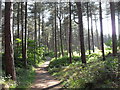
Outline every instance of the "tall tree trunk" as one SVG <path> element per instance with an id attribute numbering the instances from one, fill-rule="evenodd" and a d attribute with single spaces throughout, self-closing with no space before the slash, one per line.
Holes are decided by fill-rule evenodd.
<path id="1" fill-rule="evenodd" d="M 93 30 L 93 26 L 92 15 L 92 11 L 90 7 L 90 11 L 91 21 L 91 29 L 92 41 L 92 49 L 94 53 L 94 41 Z"/>
<path id="2" fill-rule="evenodd" d="M 1 7 L 2 1 L 0 1 L 0 33 L 2 36 L 0 39 L 0 52 L 3 52 L 2 51 L 3 46 L 2 45 L 3 41 L 3 37 L 2 30 L 3 32 L 2 25 L 2 19 L 1 21 L 2 15 L 2 11 Z M 4 70 L 2 68 L 2 59 L 0 59 L 0 65 L 1 63 L 0 67 L 0 71 Z M 2 71 L 0 74 L 2 77 Z M 0 55 L 2 58 L 2 54 L 1 56 L 2 53 L 1 54 Z M 4 49 L 3 48 L 3 50 L 4 50 Z"/>
<path id="3" fill-rule="evenodd" d="M 18 1 L 18 5 L 17 16 L 17 37 L 18 39 L 20 35 L 19 34 L 19 25 L 20 21 L 19 16 L 20 18 L 20 12 L 19 14 L 20 10 L 20 3 Z M 19 44 L 18 42 L 17 47 L 18 49 Z"/>
<path id="4" fill-rule="evenodd" d="M 45 44 L 45 39 L 44 41 L 45 38 L 44 37 L 45 33 L 44 28 L 44 12 L 42 12 L 42 43 Z"/>
<path id="5" fill-rule="evenodd" d="M 17 14 L 17 38 L 19 38 L 19 20 L 20 22 L 19 17 L 20 5 L 19 1 L 18 3 L 18 7 Z"/>
<path id="6" fill-rule="evenodd" d="M 120 76 L 120 53 L 118 56 L 118 76 L 117 74 L 118 82 L 118 88 L 120 88 L 120 78 L 119 80 Z"/>
<path id="7" fill-rule="evenodd" d="M 26 69 L 27 67 L 27 2 L 25 2 L 25 37 L 24 50 L 24 63 Z"/>
<path id="8" fill-rule="evenodd" d="M 95 19 L 95 23 L 96 33 L 97 41 L 97 45 L 98 49 L 100 49 L 99 46 L 99 36 L 97 26 L 97 20 L 96 15 L 94 15 Z"/>
<path id="9" fill-rule="evenodd" d="M 102 16 L 102 11 L 101 2 L 99 2 L 99 8 L 100 20 L 100 25 L 101 37 L 101 46 L 102 52 L 103 60 L 105 60 L 104 50 L 104 46 L 103 42 L 104 44 L 103 35 L 103 29 Z"/>
<path id="10" fill-rule="evenodd" d="M 52 47 L 51 45 L 51 50 L 53 50 L 53 53 L 55 49 L 54 44 L 54 36 L 55 38 L 54 29 L 54 24 L 52 24 L 52 45 L 51 43 Z"/>
<path id="11" fill-rule="evenodd" d="M 110 5 L 111 15 L 112 29 L 112 46 L 113 50 L 112 48 L 113 52 L 113 56 L 114 55 L 117 53 L 117 42 L 116 33 L 115 20 L 115 7 L 114 2 L 110 2 Z"/>
<path id="12" fill-rule="evenodd" d="M 72 62 L 72 48 L 71 50 L 72 44 L 72 27 L 71 14 L 71 2 L 69 2 L 69 14 L 70 12 L 69 17 L 69 60 L 71 64 Z"/>
<path id="13" fill-rule="evenodd" d="M 87 2 L 87 16 L 88 28 L 88 44 L 89 54 L 91 54 L 90 47 L 90 36 L 89 23 L 89 11 L 88 6 L 89 8 L 89 2 Z"/>
<path id="14" fill-rule="evenodd" d="M 56 36 L 57 33 L 56 28 L 57 30 L 56 23 L 56 2 L 55 4 L 55 57 L 57 60 L 57 34 Z"/>
<path id="15" fill-rule="evenodd" d="M 13 37 L 13 50 L 14 48 L 14 42 L 15 36 L 14 38 L 15 32 L 14 28 L 15 18 L 14 7 L 14 3 L 13 5 L 13 18 L 12 25 Z"/>
<path id="16" fill-rule="evenodd" d="M 21 25 L 22 37 L 22 56 L 23 62 L 25 60 L 24 57 L 25 52 L 24 51 L 25 47 L 24 49 L 24 29 L 23 20 L 24 16 L 23 18 L 24 13 L 23 15 L 24 11 L 23 13 L 23 2 L 21 2 Z"/>
<path id="17" fill-rule="evenodd" d="M 60 23 L 60 40 L 61 44 L 60 42 L 61 46 L 61 50 L 62 56 L 64 56 L 63 47 L 62 35 L 61 24 L 61 19 L 59 19 Z"/>
<path id="18" fill-rule="evenodd" d="M 81 55 L 82 63 L 86 64 L 86 58 L 85 53 L 84 40 L 84 36 L 83 27 L 82 14 L 81 2 L 76 2 L 77 7 L 78 11 L 78 15 L 79 25 L 79 29 L 80 41 L 81 51 Z"/>
<path id="19" fill-rule="evenodd" d="M 36 12 L 36 1 L 35 3 L 35 9 L 34 14 L 35 26 L 34 25 L 35 29 L 34 40 L 34 63 L 36 60 L 36 48 L 37 36 L 37 30 L 36 17 L 37 13 Z"/>
<path id="20" fill-rule="evenodd" d="M 12 23 L 11 19 L 12 15 L 12 3 L 10 2 L 5 2 L 5 19 L 4 23 L 5 27 L 4 26 L 5 40 L 5 58 L 6 72 L 6 76 L 7 76 L 11 75 L 11 79 L 14 80 L 16 80 L 16 76 L 14 62 L 14 55 L 13 44 L 13 40 L 12 27 Z"/>
<path id="21" fill-rule="evenodd" d="M 118 10 L 118 31 L 119 35 L 118 33 L 119 37 L 118 36 L 119 43 L 119 50 L 120 48 L 120 12 Z"/>
<path id="22" fill-rule="evenodd" d="M 38 20 L 39 24 L 39 26 L 38 24 L 39 28 L 38 36 L 39 48 L 40 46 L 40 28 L 41 30 L 40 25 L 41 27 L 40 23 L 41 25 L 40 13 L 39 14 L 39 20 L 38 18 L 39 22 Z"/>

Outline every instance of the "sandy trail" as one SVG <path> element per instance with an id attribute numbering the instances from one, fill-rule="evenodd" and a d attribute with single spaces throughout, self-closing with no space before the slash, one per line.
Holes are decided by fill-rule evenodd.
<path id="1" fill-rule="evenodd" d="M 47 61 L 42 65 L 36 69 L 36 78 L 34 83 L 32 84 L 31 89 L 49 89 L 53 90 L 55 88 L 60 89 L 61 86 L 59 85 L 61 82 L 57 80 L 52 76 L 50 75 L 46 69 L 47 65 L 48 66 L 50 62 L 50 60 Z"/>

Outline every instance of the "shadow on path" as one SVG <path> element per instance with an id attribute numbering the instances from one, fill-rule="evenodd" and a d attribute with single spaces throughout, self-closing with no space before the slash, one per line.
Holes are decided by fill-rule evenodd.
<path id="1" fill-rule="evenodd" d="M 46 69 L 46 66 L 47 68 L 50 62 L 50 60 L 47 60 L 44 64 L 37 68 L 36 69 L 36 77 L 35 81 L 31 87 L 31 89 L 29 90 L 36 89 L 41 89 L 46 90 L 44 89 L 49 89 L 53 90 L 55 88 L 59 89 L 63 87 L 60 86 L 61 83 L 63 83 L 57 80 L 52 76 L 50 75 Z"/>

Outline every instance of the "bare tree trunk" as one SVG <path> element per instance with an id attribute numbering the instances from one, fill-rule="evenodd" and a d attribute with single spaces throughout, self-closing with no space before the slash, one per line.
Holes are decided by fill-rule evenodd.
<path id="1" fill-rule="evenodd" d="M 92 49 L 94 53 L 94 39 L 93 32 L 93 28 L 92 15 L 92 10 L 90 10 L 91 22 L 91 29 L 92 41 Z"/>
<path id="2" fill-rule="evenodd" d="M 99 8 L 100 20 L 100 24 L 101 36 L 101 46 L 102 52 L 103 60 L 105 60 L 104 50 L 104 46 L 103 42 L 104 44 L 103 35 L 103 28 L 102 17 L 102 13 L 101 2 L 99 2 Z"/>
<path id="3" fill-rule="evenodd" d="M 14 55 L 13 44 L 13 40 L 12 27 L 12 23 L 11 19 L 12 15 L 12 3 L 10 2 L 5 2 L 5 19 L 4 23 L 5 27 L 4 26 L 5 40 L 5 58 L 6 72 L 6 76 L 7 76 L 11 75 L 11 79 L 16 80 L 16 76 L 14 62 Z"/>
<path id="4" fill-rule="evenodd" d="M 63 47 L 62 35 L 61 24 L 61 19 L 59 19 L 60 21 L 60 40 L 61 44 L 60 42 L 61 46 L 61 50 L 62 56 L 64 56 Z"/>
<path id="5" fill-rule="evenodd" d="M 38 20 L 39 24 L 39 31 L 38 35 L 39 33 L 38 38 L 39 46 L 40 48 L 40 38 L 41 40 L 40 35 L 40 28 L 41 30 L 40 26 L 41 22 L 40 17 L 40 12 L 39 15 L 39 22 Z"/>
<path id="6" fill-rule="evenodd" d="M 110 5 L 111 15 L 112 29 L 112 44 L 113 50 L 113 54 L 114 56 L 117 52 L 117 42 L 116 33 L 115 20 L 115 7 L 114 2 L 110 2 Z"/>
<path id="7" fill-rule="evenodd" d="M 97 41 L 97 45 L 98 49 L 100 49 L 99 46 L 99 36 L 97 26 L 97 20 L 96 15 L 94 15 L 95 19 L 95 21 L 96 33 Z"/>
<path id="8" fill-rule="evenodd" d="M 24 45 L 24 29 L 23 25 L 24 27 L 23 22 L 23 17 L 24 19 L 23 14 L 24 16 L 23 11 L 23 2 L 21 2 L 21 25 L 22 37 L 22 56 L 23 62 L 25 60 L 24 57 L 25 52 L 23 51 L 25 50 Z"/>
<path id="9" fill-rule="evenodd" d="M 14 48 L 14 42 L 15 36 L 14 38 L 15 33 L 14 26 L 15 20 L 15 16 L 14 11 L 13 12 L 13 20 L 12 25 L 13 37 L 13 50 Z M 13 5 L 13 10 L 14 10 L 14 3 Z"/>
<path id="10" fill-rule="evenodd" d="M 56 29 L 57 29 L 56 24 L 56 2 L 55 4 L 55 57 L 57 60 L 57 40 Z"/>
<path id="11" fill-rule="evenodd" d="M 24 50 L 24 63 L 26 69 L 27 67 L 27 2 L 25 2 L 25 37 Z"/>
<path id="12" fill-rule="evenodd" d="M 36 60 L 36 47 L 37 43 L 36 45 L 37 39 L 37 30 L 36 17 L 37 13 L 36 12 L 36 1 L 35 3 L 35 10 L 34 14 L 35 26 L 34 25 L 35 29 L 34 40 L 34 63 Z"/>
<path id="13" fill-rule="evenodd" d="M 71 64 L 72 62 L 72 48 L 71 50 L 72 44 L 72 27 L 71 14 L 72 13 L 71 10 L 71 2 L 69 2 L 69 14 L 70 12 L 69 17 L 69 21 L 70 19 L 69 24 L 69 60 Z"/>
<path id="14" fill-rule="evenodd" d="M 79 30 L 80 40 L 81 51 L 81 55 L 82 63 L 86 64 L 86 58 L 85 53 L 84 40 L 84 36 L 83 27 L 82 14 L 81 2 L 77 2 L 76 5 L 77 5 L 78 13 L 79 26 Z"/>
<path id="15" fill-rule="evenodd" d="M 18 39 L 20 35 L 19 34 L 19 28 L 20 18 L 19 20 L 20 15 L 19 10 L 20 12 L 20 3 L 18 1 L 18 5 L 17 16 L 17 37 Z M 19 44 L 18 42 L 17 46 L 18 48 Z"/>
<path id="16" fill-rule="evenodd" d="M 118 88 L 120 88 L 120 78 L 119 80 L 120 76 L 120 55 L 118 55 L 118 76 L 117 74 L 118 82 Z"/>
<path id="17" fill-rule="evenodd" d="M 55 45 L 54 40 L 55 35 L 54 32 L 54 24 L 52 24 L 52 42 L 51 51 L 52 49 L 54 53 L 55 47 L 55 46 L 54 43 Z"/>
<path id="18" fill-rule="evenodd" d="M 19 15 L 20 7 L 20 3 L 18 1 L 18 5 L 17 16 L 17 38 L 19 38 Z"/>
<path id="19" fill-rule="evenodd" d="M 42 43 L 45 44 L 44 35 L 45 35 L 44 26 L 44 12 L 42 12 Z"/>
<path id="20" fill-rule="evenodd" d="M 89 11 L 88 6 L 89 8 L 89 2 L 87 2 L 87 16 L 88 28 L 88 44 L 89 54 L 91 54 L 90 47 L 90 36 L 89 23 Z"/>
<path id="21" fill-rule="evenodd" d="M 118 36 L 119 43 L 119 50 L 120 48 L 120 12 L 118 10 L 118 31 L 119 35 L 118 33 L 119 37 Z"/>

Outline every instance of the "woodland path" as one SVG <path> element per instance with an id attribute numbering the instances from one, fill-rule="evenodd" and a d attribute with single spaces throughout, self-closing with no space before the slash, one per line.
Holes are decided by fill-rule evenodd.
<path id="1" fill-rule="evenodd" d="M 32 85 L 30 90 L 39 89 L 37 90 L 41 89 L 45 89 L 43 90 L 50 89 L 48 90 L 52 89 L 50 90 L 56 89 L 60 89 L 61 87 L 60 82 L 61 84 L 61 82 L 57 80 L 52 76 L 50 75 L 46 69 L 50 62 L 50 58 L 48 57 L 46 62 L 41 65 L 41 66 L 36 68 L 36 77 L 35 81 Z"/>

